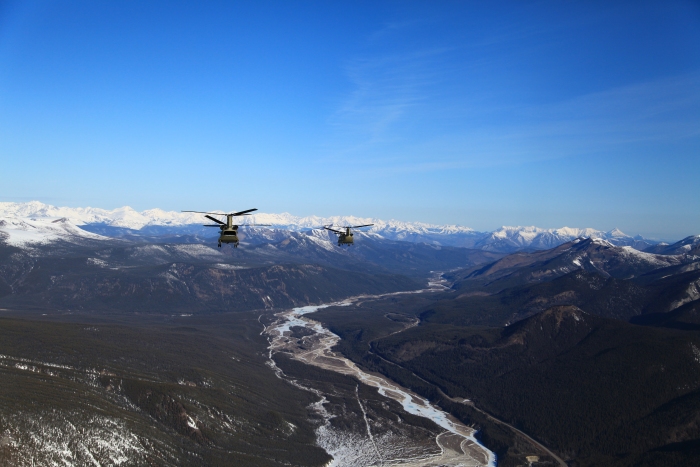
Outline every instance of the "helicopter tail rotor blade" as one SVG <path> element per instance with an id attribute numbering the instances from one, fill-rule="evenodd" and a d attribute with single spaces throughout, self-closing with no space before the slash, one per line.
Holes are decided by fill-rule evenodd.
<path id="1" fill-rule="evenodd" d="M 205 215 L 205 217 L 221 225 L 225 225 L 225 223 L 215 218 L 210 216 L 211 215 Z"/>

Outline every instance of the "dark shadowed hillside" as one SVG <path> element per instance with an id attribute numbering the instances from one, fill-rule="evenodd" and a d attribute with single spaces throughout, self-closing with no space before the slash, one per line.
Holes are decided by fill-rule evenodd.
<path id="1" fill-rule="evenodd" d="M 487 325 L 496 326 L 512 323 L 556 305 L 574 305 L 596 315 L 628 321 L 640 315 L 669 312 L 700 297 L 697 292 L 700 270 L 694 270 L 677 274 L 663 274 L 663 278 L 652 281 L 642 281 L 618 279 L 583 270 L 577 270 L 550 281 L 516 286 L 494 293 L 477 290 L 446 296 L 423 311 L 421 318 L 428 322 L 465 325 Z"/>
<path id="2" fill-rule="evenodd" d="M 570 459 L 577 459 L 581 465 L 598 465 L 612 463 L 619 457 L 653 456 L 664 446 L 700 438 L 700 341 L 698 335 L 636 326 L 587 314 L 574 307 L 555 307 L 511 326 L 499 329 L 487 329 L 422 326 L 378 341 L 374 348 L 377 354 L 400 365 L 439 387 L 450 396 L 471 399 L 476 405 L 531 434 Z"/>

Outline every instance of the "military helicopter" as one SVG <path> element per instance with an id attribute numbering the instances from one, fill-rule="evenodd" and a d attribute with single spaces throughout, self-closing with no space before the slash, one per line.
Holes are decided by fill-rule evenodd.
<path id="1" fill-rule="evenodd" d="M 237 235 L 239 226 L 233 224 L 233 218 L 239 216 L 251 215 L 249 213 L 258 210 L 255 208 L 229 214 L 209 212 L 191 211 L 181 211 L 184 212 L 188 212 L 205 214 L 205 217 L 215 222 L 216 224 L 203 225 L 206 227 L 217 227 L 221 229 L 220 236 L 218 240 L 218 247 L 220 248 L 223 243 L 232 243 L 236 249 L 239 243 L 239 239 Z M 211 216 L 211 215 L 226 216 L 227 220 L 225 223 Z M 255 226 L 263 226 L 261 223 Z"/>
<path id="2" fill-rule="evenodd" d="M 354 229 L 364 227 L 372 226 L 375 224 L 370 224 L 355 226 L 347 226 L 339 227 L 345 229 L 345 232 L 333 229 L 332 224 L 328 226 L 324 226 L 324 229 L 334 232 L 338 237 L 338 246 L 347 245 L 351 245 L 354 243 L 353 238 L 353 234 L 350 229 Z"/>

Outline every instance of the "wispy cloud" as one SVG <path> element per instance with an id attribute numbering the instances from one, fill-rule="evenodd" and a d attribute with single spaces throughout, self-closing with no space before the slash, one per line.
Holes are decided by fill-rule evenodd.
<path id="1" fill-rule="evenodd" d="M 700 136 L 700 72 L 626 85 L 543 105 L 524 105 L 469 107 L 463 125 L 451 130 L 435 127 L 416 142 L 411 134 L 402 133 L 404 126 L 394 125 L 402 120 L 421 119 L 422 115 L 416 115 L 418 105 L 429 99 L 429 89 L 439 78 L 417 72 L 410 79 L 389 61 L 359 64 L 356 71 L 358 87 L 338 113 L 336 124 L 352 130 L 359 139 L 345 151 L 372 156 L 356 158 L 355 165 L 358 170 L 369 170 L 375 174 L 438 171 L 494 166 L 509 166 L 538 161 L 617 151 L 643 143 L 673 143 Z M 442 110 L 432 102 L 419 110 L 438 116 Z M 440 103 L 449 107 L 445 112 L 460 113 L 452 103 Z M 396 72 L 376 75 L 375 70 L 385 70 L 386 66 Z M 395 61 L 404 67 L 408 61 L 420 69 L 415 60 Z M 484 116 L 485 123 L 479 123 L 479 115 Z M 426 54 L 426 60 L 435 55 Z M 459 121 L 458 115 L 452 119 Z"/>
<path id="2" fill-rule="evenodd" d="M 410 116 L 417 106 L 428 98 L 430 87 L 436 85 L 440 79 L 432 65 L 436 63 L 439 56 L 444 53 L 445 49 L 434 49 L 369 58 L 358 58 L 350 61 L 346 67 L 346 73 L 352 85 L 352 90 L 329 121 L 338 133 L 355 138 L 357 147 L 363 147 L 395 138 L 397 134 L 392 134 L 393 125 Z"/>

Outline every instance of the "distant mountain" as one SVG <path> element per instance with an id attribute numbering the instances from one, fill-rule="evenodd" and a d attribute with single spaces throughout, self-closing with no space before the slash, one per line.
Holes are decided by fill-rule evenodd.
<path id="1" fill-rule="evenodd" d="M 255 224 L 271 224 L 274 240 L 280 240 L 288 232 L 300 232 L 331 224 L 338 226 L 349 225 L 375 224 L 363 231 L 390 240 L 478 249 L 499 253 L 510 253 L 520 250 L 538 250 L 551 248 L 579 237 L 602 238 L 617 246 L 629 246 L 642 250 L 655 245 L 655 241 L 627 235 L 617 229 L 606 232 L 589 228 L 581 229 L 577 228 L 543 229 L 535 227 L 503 227 L 493 232 L 479 232 L 467 227 L 452 225 L 438 225 L 425 223 L 346 216 L 321 217 L 315 216 L 300 217 L 289 214 L 256 213 L 239 219 L 240 225 Z M 216 233 L 202 227 L 203 219 L 201 214 L 176 212 L 153 209 L 139 212 L 129 207 L 107 210 L 96 208 L 77 208 L 57 207 L 34 201 L 25 203 L 0 202 L 0 216 L 18 219 L 63 218 L 87 231 L 105 236 L 129 238 L 133 240 L 162 242 L 162 236 L 173 242 L 185 242 L 200 241 Z M 250 230 L 249 241 L 261 240 L 263 234 Z"/>
<path id="2" fill-rule="evenodd" d="M 605 240 L 594 238 L 579 238 L 551 249 L 529 253 L 514 253 L 492 263 L 467 270 L 450 274 L 456 289 L 483 288 L 490 291 L 498 291 L 510 287 L 531 283 L 550 281 L 556 278 L 577 270 L 593 272 L 605 277 L 628 279 L 662 268 L 683 264 L 689 261 L 688 257 L 677 255 L 658 255 L 642 252 L 630 247 L 618 247 Z"/>
<path id="3" fill-rule="evenodd" d="M 696 235 L 687 237 L 680 241 L 670 245 L 665 243 L 661 243 L 648 247 L 644 251 L 651 253 L 670 255 L 689 255 L 700 256 L 700 235 Z"/>
<path id="4" fill-rule="evenodd" d="M 96 208 L 77 208 L 57 207 L 34 201 L 25 203 L 14 203 L 0 202 L 0 216 L 19 218 L 66 218 L 76 225 L 109 227 L 113 228 L 112 233 L 118 234 L 120 229 L 139 231 L 145 228 L 161 227 L 147 231 L 147 235 L 160 234 L 178 234 L 183 228 L 191 234 L 192 226 L 200 227 L 206 220 L 202 214 L 176 212 L 153 209 L 139 212 L 129 207 L 107 210 Z M 255 224 L 269 224 L 278 229 L 297 231 L 312 229 L 331 224 L 338 226 L 349 225 L 376 224 L 365 231 L 380 234 L 386 239 L 420 242 L 441 243 L 459 246 L 469 246 L 471 239 L 479 239 L 484 235 L 470 228 L 453 225 L 436 225 L 424 223 L 413 223 L 393 220 L 387 221 L 379 219 L 346 216 L 320 217 L 316 216 L 300 217 L 289 214 L 255 213 L 254 215 L 238 218 L 240 225 Z"/>
<path id="5" fill-rule="evenodd" d="M 422 313 L 421 318 L 427 322 L 464 325 L 484 325 L 495 326 L 516 322 L 553 306 L 574 305 L 590 313 L 609 318 L 631 320 L 647 314 L 668 313 L 700 299 L 700 258 L 683 255 L 656 255 L 640 252 L 630 247 L 616 247 L 601 239 L 579 239 L 549 250 L 527 253 L 523 252 L 511 254 L 493 262 L 443 274 L 451 283 L 455 294 L 438 301 Z M 653 320 L 654 325 L 692 319 L 660 317 Z"/>
<path id="6" fill-rule="evenodd" d="M 603 239 L 616 246 L 629 246 L 641 250 L 649 247 L 657 243 L 640 236 L 632 237 L 617 229 L 605 232 L 589 228 L 573 228 L 565 227 L 558 229 L 543 229 L 535 227 L 510 227 L 504 226 L 474 243 L 475 248 L 483 249 L 488 251 L 507 252 L 512 252 L 525 249 L 538 250 L 549 249 L 581 237 Z"/>

